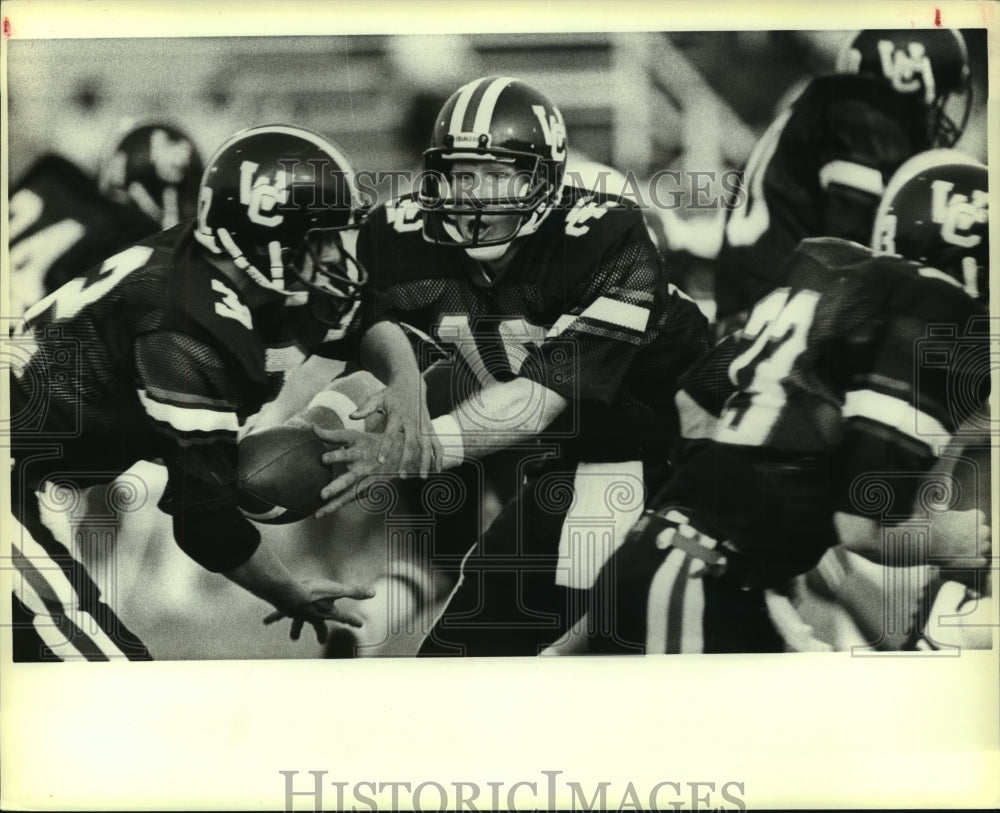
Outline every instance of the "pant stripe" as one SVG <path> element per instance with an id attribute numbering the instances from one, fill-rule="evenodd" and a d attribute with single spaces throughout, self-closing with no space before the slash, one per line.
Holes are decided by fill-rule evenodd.
<path id="1" fill-rule="evenodd" d="M 104 651 L 107 646 L 111 654 L 125 656 L 98 627 L 97 640 L 91 638 L 72 620 L 71 615 L 77 612 L 85 618 L 91 618 L 96 626 L 96 620 L 82 609 L 74 610 L 74 605 L 55 598 L 55 591 L 46 579 L 45 575 L 14 546 L 13 551 L 14 564 L 23 577 L 23 581 L 15 585 L 15 595 L 40 619 L 47 617 L 71 645 L 75 647 L 84 658 L 93 661 L 110 661 L 109 652 Z M 58 650 L 46 639 L 47 643 L 59 657 L 65 650 L 62 646 Z M 35 621 L 34 626 L 45 640 L 41 629 L 44 625 Z"/>
<path id="2" fill-rule="evenodd" d="M 686 573 L 686 590 L 684 600 L 684 624 L 681 631 L 681 639 L 680 652 L 685 653 L 701 653 L 705 652 L 704 633 L 705 601 L 704 578 L 691 578 L 689 574 L 692 559 L 688 556 L 688 567 Z"/>
<path id="3" fill-rule="evenodd" d="M 69 618 L 61 606 L 54 608 L 39 595 L 32 584 L 34 574 L 30 575 L 22 572 L 24 576 L 15 586 L 14 595 L 21 605 L 32 617 L 32 627 L 46 647 L 50 650 L 54 660 L 64 661 L 80 659 L 108 661 L 107 657 L 100 656 L 99 650 L 94 654 L 95 647 L 89 647 L 83 642 L 84 634 Z M 23 570 L 18 563 L 17 570 Z"/>
<path id="4" fill-rule="evenodd" d="M 141 642 L 122 622 L 108 606 L 99 601 L 100 591 L 82 563 L 78 562 L 39 517 L 37 496 L 29 494 L 17 519 L 22 533 L 17 535 L 21 548 L 12 544 L 16 565 L 47 609 L 40 612 L 41 607 L 31 608 L 39 615 L 52 614 L 66 618 L 73 627 L 62 627 L 67 637 L 76 636 L 72 641 L 89 660 L 132 659 L 149 661 L 150 655 Z M 129 655 L 115 641 L 128 642 L 136 651 Z M 23 601 L 25 597 L 18 595 L 15 585 L 15 595 Z M 78 582 L 83 594 L 73 585 Z M 81 625 L 75 624 L 74 617 Z"/>
<path id="5" fill-rule="evenodd" d="M 670 593 L 667 608 L 667 617 L 665 621 L 667 629 L 667 654 L 677 654 L 682 651 L 681 645 L 684 628 L 690 619 L 685 618 L 684 611 L 686 604 L 685 600 L 692 561 L 690 557 L 681 551 L 677 551 L 681 557 L 681 564 L 670 588 Z M 700 623 L 701 619 L 693 619 Z"/>
<path id="6" fill-rule="evenodd" d="M 647 654 L 660 654 L 668 652 L 668 629 L 669 603 L 672 597 L 672 589 L 678 572 L 683 562 L 684 554 L 679 550 L 672 548 L 654 575 L 649 587 L 647 613 Z"/>

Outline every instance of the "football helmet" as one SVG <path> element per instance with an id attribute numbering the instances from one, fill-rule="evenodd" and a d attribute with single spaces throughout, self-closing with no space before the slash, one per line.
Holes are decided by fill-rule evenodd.
<path id="1" fill-rule="evenodd" d="M 138 208 L 165 230 L 195 215 L 198 185 L 202 172 L 201 156 L 188 135 L 176 127 L 161 123 L 152 123 L 132 128 L 116 140 L 99 167 L 98 182 L 101 192 L 112 200 Z"/>
<path id="2" fill-rule="evenodd" d="M 955 150 L 932 150 L 913 157 L 899 168 L 888 184 L 877 212 L 873 231 L 872 248 L 876 254 L 900 255 L 943 272 L 956 281 L 974 298 L 987 304 L 989 300 L 989 245 L 988 172 L 986 166 Z"/>
<path id="3" fill-rule="evenodd" d="M 930 145 L 936 147 L 952 147 L 961 135 L 968 121 L 972 103 L 968 50 L 960 31 L 946 29 L 901 29 L 897 30 L 866 30 L 858 32 L 849 39 L 840 55 L 837 68 L 839 72 L 879 76 L 889 81 L 895 90 L 904 94 L 920 93 L 928 112 L 928 137 Z M 946 108 L 957 114 L 957 120 L 951 117 Z"/>
<path id="4" fill-rule="evenodd" d="M 513 240 L 534 233 L 559 199 L 567 157 L 566 129 L 561 111 L 537 89 L 509 75 L 476 79 L 460 88 L 447 100 L 437 117 L 429 148 L 423 153 L 424 167 L 416 198 L 423 213 L 423 235 L 430 242 L 466 247 L 474 257 L 477 247 L 505 246 Z M 512 168 L 502 189 L 495 184 L 468 183 L 470 177 L 460 178 L 454 165 L 482 161 Z M 510 227 L 484 229 L 483 217 L 501 216 Z M 459 229 L 457 218 L 468 218 L 469 229 Z"/>
<path id="5" fill-rule="evenodd" d="M 356 205 L 351 167 L 342 153 L 331 142 L 306 129 L 282 125 L 264 125 L 239 132 L 224 143 L 208 161 L 199 191 L 196 239 L 213 253 L 226 255 L 259 286 L 283 294 L 288 305 L 309 304 L 313 315 L 322 323 L 335 328 L 354 307 L 367 281 L 367 272 L 343 245 L 340 234 L 362 226 L 365 212 Z"/>

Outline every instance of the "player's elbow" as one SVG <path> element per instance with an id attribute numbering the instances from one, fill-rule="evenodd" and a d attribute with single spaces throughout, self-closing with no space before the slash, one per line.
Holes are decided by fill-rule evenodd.
<path id="1" fill-rule="evenodd" d="M 260 543 L 260 533 L 234 509 L 233 512 L 196 512 L 181 510 L 173 515 L 173 532 L 176 543 L 187 555 L 204 568 L 212 572 L 227 572 L 249 560 Z"/>

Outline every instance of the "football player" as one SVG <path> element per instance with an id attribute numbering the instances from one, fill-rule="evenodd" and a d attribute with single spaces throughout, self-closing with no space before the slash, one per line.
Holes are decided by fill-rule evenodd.
<path id="1" fill-rule="evenodd" d="M 716 346 L 685 378 L 678 400 L 687 445 L 669 482 L 604 569 L 594 589 L 592 617 L 582 620 L 552 654 L 583 650 L 599 653 L 747 652 L 826 648 L 800 620 L 785 589 L 790 580 L 812 569 L 826 550 L 838 544 L 880 563 L 899 560 L 899 548 L 915 544 L 895 526 L 916 515 L 929 527 L 928 555 L 944 565 L 967 569 L 985 566 L 989 536 L 981 506 L 944 512 L 927 507 L 927 488 L 942 447 L 983 410 L 989 391 L 987 168 L 953 151 L 931 151 L 907 161 L 890 183 L 878 217 L 872 249 L 834 237 L 805 239 L 779 271 L 780 286 L 755 306 L 744 329 Z"/>
<path id="2" fill-rule="evenodd" d="M 74 277 L 139 240 L 194 216 L 198 185 L 202 171 L 202 161 L 190 137 L 173 125 L 157 123 L 132 128 L 120 137 L 102 161 L 96 181 L 67 159 L 50 153 L 37 161 L 13 189 L 9 203 L 10 277 L 11 315 L 19 318 L 26 309 Z"/>
<path id="3" fill-rule="evenodd" d="M 743 325 L 750 307 L 779 284 L 776 271 L 803 238 L 829 236 L 867 243 L 872 231 L 874 216 L 888 179 L 910 156 L 933 147 L 951 147 L 962 133 L 971 108 L 968 56 L 961 32 L 944 29 L 888 31 L 862 30 L 847 42 L 835 75 L 816 77 L 789 108 L 780 114 L 757 143 L 748 161 L 741 186 L 726 220 L 723 243 L 718 257 L 715 290 L 720 336 Z"/>
<path id="4" fill-rule="evenodd" d="M 203 168 L 201 159 L 190 138 L 177 128 L 157 123 L 132 128 L 117 140 L 110 154 L 103 159 L 99 169 L 98 186 L 103 195 L 111 199 L 138 209 L 164 229 L 170 228 L 180 222 L 194 217 L 196 213 L 197 191 Z"/>
<path id="5" fill-rule="evenodd" d="M 416 350 L 425 374 L 432 429 L 443 447 L 443 472 L 423 483 L 401 483 L 409 505 L 423 508 L 413 533 L 436 573 L 463 573 L 462 584 L 423 647 L 422 654 L 479 655 L 535 654 L 575 621 L 597 569 L 641 509 L 648 472 L 641 461 L 662 461 L 677 430 L 670 383 L 707 347 L 707 324 L 695 305 L 669 284 L 638 207 L 616 196 L 565 184 L 566 132 L 561 111 L 537 89 L 510 76 L 475 79 L 453 94 L 438 113 L 418 190 L 376 210 L 359 236 L 358 253 L 382 296 L 367 318 L 395 317 L 419 338 Z M 357 497 L 356 482 L 379 469 L 372 462 L 377 436 L 345 430 L 319 435 L 346 446 L 328 456 L 352 468 L 329 487 L 332 509 Z M 492 524 L 483 503 L 488 483 L 504 504 Z"/>
<path id="6" fill-rule="evenodd" d="M 226 140 L 209 162 L 200 186 L 198 217 L 137 243 L 63 286 L 27 311 L 24 328 L 12 342 L 12 512 L 26 531 L 15 538 L 14 645 L 17 660 L 149 658 L 148 650 L 100 599 L 100 587 L 42 522 L 38 499 L 57 500 L 62 484 L 77 488 L 111 480 L 138 460 L 161 459 L 169 477 L 160 508 L 171 516 L 176 543 L 205 569 L 220 573 L 277 608 L 266 621 L 291 617 L 293 639 L 308 622 L 323 641 L 329 617 L 357 625 L 358 618 L 334 604 L 341 596 L 368 597 L 369 591 L 322 579 L 295 581 L 238 508 L 236 441 L 241 425 L 276 393 L 287 358 L 315 351 L 358 361 L 407 397 L 385 397 L 381 402 L 391 414 L 403 403 L 402 434 L 415 435 L 419 419 L 418 374 L 406 335 L 388 322 L 361 331 L 356 317 L 367 282 L 365 271 L 345 251 L 340 235 L 359 227 L 350 167 L 337 148 L 314 132 L 275 124 L 243 131 Z"/>

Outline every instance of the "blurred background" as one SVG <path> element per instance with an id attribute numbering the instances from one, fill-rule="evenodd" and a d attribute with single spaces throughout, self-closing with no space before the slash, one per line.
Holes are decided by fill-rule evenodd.
<path id="1" fill-rule="evenodd" d="M 596 161 L 644 179 L 663 169 L 708 172 L 742 168 L 758 136 L 813 75 L 831 72 L 848 32 L 738 32 L 213 38 L 11 40 L 8 45 L 9 177 L 12 187 L 44 153 L 62 154 L 92 176 L 119 133 L 148 119 L 176 125 L 188 133 L 205 159 L 232 132 L 256 124 L 283 122 L 313 128 L 339 144 L 357 168 L 378 171 L 416 170 L 438 108 L 454 90 L 479 75 L 513 75 L 537 86 L 562 108 L 567 123 L 571 161 Z M 219 577 L 201 571 L 172 544 L 167 519 L 153 508 L 163 473 L 144 463 L 140 475 L 151 491 L 150 509 L 124 518 L 117 545 L 108 536 L 112 527 L 92 518 L 77 538 L 90 562 L 119 593 L 121 614 L 160 658 L 317 657 L 315 641 L 288 642 L 286 625 L 260 626 L 268 608 Z M 293 571 L 326 570 L 346 580 L 386 571 L 386 526 L 380 518 L 349 509 L 319 525 L 306 523 L 264 533 L 278 542 Z M 710 263 L 721 237 L 721 209 L 691 210 L 661 211 L 671 250 Z M 970 52 L 974 105 L 969 125 L 957 147 L 986 161 L 986 30 L 964 31 Z M 397 635 L 380 654 L 408 654 L 407 635 Z M 707 282 L 697 273 L 685 277 L 693 287 Z M 390 604 L 407 598 L 388 595 Z"/>
<path id="2" fill-rule="evenodd" d="M 733 32 L 541 34 L 160 39 L 10 40 L 8 54 L 10 179 L 14 183 L 44 151 L 58 152 L 92 172 L 114 134 L 135 121 L 162 118 L 187 130 L 206 157 L 228 134 L 247 126 L 278 121 L 316 129 L 342 146 L 358 169 L 408 169 L 419 158 L 439 104 L 463 83 L 486 74 L 512 75 L 537 85 L 564 110 L 572 151 L 643 177 L 661 168 L 710 170 L 742 167 L 757 136 L 811 76 L 831 71 L 847 32 Z M 965 31 L 973 67 L 975 110 L 959 147 L 982 160 L 986 159 L 985 107 L 986 38 L 984 29 Z"/>
<path id="3" fill-rule="evenodd" d="M 188 132 L 205 159 L 229 134 L 248 126 L 282 121 L 312 128 L 339 144 L 358 170 L 417 170 L 436 112 L 447 97 L 466 82 L 483 75 L 512 75 L 539 86 L 563 110 L 568 130 L 571 161 L 582 170 L 595 161 L 644 180 L 660 170 L 715 172 L 742 168 L 758 136 L 813 75 L 831 72 L 850 31 L 726 31 L 716 32 L 581 33 L 111 39 L 9 41 L 9 167 L 12 186 L 45 151 L 59 153 L 93 175 L 118 134 L 147 120 L 171 123 Z M 653 226 L 687 262 L 714 259 L 721 239 L 721 208 L 689 209 L 691 176 L 660 179 L 656 188 L 661 200 L 679 202 L 678 208 L 656 212 Z M 986 29 L 963 31 L 969 47 L 974 101 L 969 126 L 956 147 L 981 160 L 986 160 Z M 675 281 L 690 288 L 704 288 L 706 275 L 681 267 Z M 718 176 L 707 199 L 715 199 L 722 190 Z M 388 196 L 388 183 L 376 188 L 380 197 Z"/>

